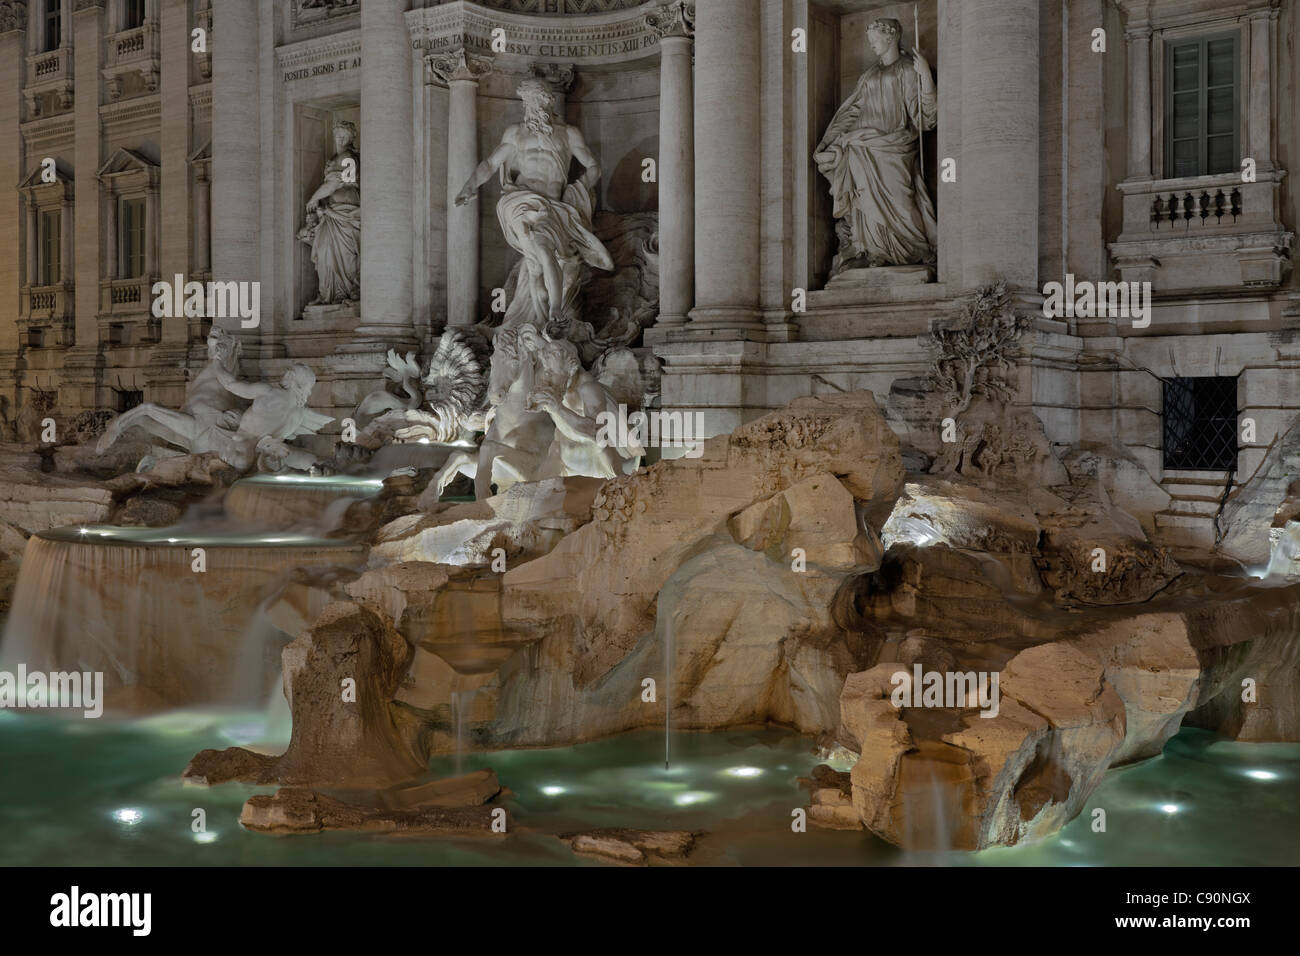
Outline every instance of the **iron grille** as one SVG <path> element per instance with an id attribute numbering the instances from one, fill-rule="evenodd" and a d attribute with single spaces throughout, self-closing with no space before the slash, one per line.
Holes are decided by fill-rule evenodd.
<path id="1" fill-rule="evenodd" d="M 1237 378 L 1212 376 L 1163 379 L 1163 449 L 1164 467 L 1170 469 L 1217 470 L 1235 470 L 1238 452 L 1237 431 Z"/>

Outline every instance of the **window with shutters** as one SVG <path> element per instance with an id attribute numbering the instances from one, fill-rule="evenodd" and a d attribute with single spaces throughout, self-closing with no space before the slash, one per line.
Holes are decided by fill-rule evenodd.
<path id="1" fill-rule="evenodd" d="M 51 52 L 60 48 L 62 36 L 62 0 L 44 0 L 43 18 L 44 22 L 44 52 Z"/>
<path id="2" fill-rule="evenodd" d="M 1236 32 L 1168 41 L 1165 50 L 1165 178 L 1182 178 L 1235 172 L 1240 166 L 1240 65 L 1239 36 Z"/>
<path id="3" fill-rule="evenodd" d="M 143 198 L 122 200 L 120 223 L 123 272 L 121 278 L 137 278 L 145 275 L 145 250 L 146 230 L 145 226 L 146 202 Z"/>
<path id="4" fill-rule="evenodd" d="M 61 280 L 61 211 L 57 210 L 43 211 L 40 216 L 39 229 L 39 260 L 40 284 L 46 286 L 57 285 Z"/>
<path id="5" fill-rule="evenodd" d="M 145 0 L 123 0 L 123 30 L 132 30 L 143 26 L 145 22 Z"/>

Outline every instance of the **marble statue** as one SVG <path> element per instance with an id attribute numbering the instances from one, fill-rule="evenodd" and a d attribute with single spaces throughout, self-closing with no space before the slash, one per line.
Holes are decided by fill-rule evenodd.
<path id="1" fill-rule="evenodd" d="M 503 189 L 497 205 L 498 219 L 508 244 L 524 257 L 514 295 L 507 308 L 503 325 L 510 328 L 525 323 L 564 330 L 577 315 L 584 265 L 607 271 L 613 269 L 612 257 L 592 231 L 593 188 L 600 175 L 598 162 L 579 130 L 558 120 L 552 113 L 553 93 L 544 81 L 533 78 L 523 80 L 517 91 L 524 105 L 524 122 L 508 127 L 496 149 L 479 165 L 454 201 L 460 207 L 476 198 L 478 190 L 496 173 Z M 585 170 L 577 181 L 569 182 L 570 163 L 575 157 Z"/>
<path id="2" fill-rule="evenodd" d="M 486 392 L 486 350 L 473 333 L 460 329 L 448 329 L 439 338 L 437 347 L 422 371 L 412 351 L 402 357 L 392 350 L 388 352 L 388 366 L 383 375 L 402 389 L 402 396 L 383 389 L 370 393 L 358 405 L 354 417 L 363 427 L 357 443 L 373 448 L 389 442 L 468 443 L 473 432 L 483 430 Z"/>
<path id="3" fill-rule="evenodd" d="M 440 494 L 459 473 L 474 479 L 476 500 L 483 501 L 491 495 L 493 484 L 499 494 L 515 483 L 578 475 L 609 478 L 634 471 L 646 449 L 639 446 L 607 447 L 597 440 L 597 416 L 602 412 L 617 412 L 616 388 L 583 369 L 576 345 L 564 338 L 556 338 L 528 323 L 514 328 L 501 327 L 495 334 L 487 396 L 489 410 L 486 420 L 487 430 L 477 452 L 454 452 L 433 481 Z"/>
<path id="4" fill-rule="evenodd" d="M 326 164 L 323 182 L 307 201 L 305 222 L 297 237 L 311 246 L 313 263 L 318 274 L 318 293 L 311 305 L 350 304 L 359 300 L 361 215 L 360 210 L 360 168 L 356 145 L 357 130 L 354 124 L 342 120 L 332 127 L 336 153 Z"/>
<path id="5" fill-rule="evenodd" d="M 201 454 L 222 450 L 227 444 L 230 430 L 238 426 L 245 403 L 222 384 L 218 375 L 219 371 L 233 376 L 238 366 L 241 350 L 239 341 L 220 328 L 212 327 L 207 340 L 208 362 L 187 385 L 185 402 L 178 411 L 151 403 L 142 404 L 125 412 L 109 422 L 97 444 L 97 453 L 104 454 L 130 427 L 138 427 L 155 437 L 193 454 Z"/>
<path id="6" fill-rule="evenodd" d="M 937 97 L 928 62 L 916 47 L 909 56 L 900 49 L 901 25 L 896 19 L 881 18 L 867 27 L 867 40 L 879 60 L 864 73 L 853 92 L 835 114 L 813 157 L 820 171 L 829 180 L 840 247 L 832 268 L 832 276 L 848 268 L 927 264 L 934 262 L 937 236 L 934 207 L 925 185 L 919 158 L 919 133 L 935 127 Z"/>
<path id="7" fill-rule="evenodd" d="M 333 419 L 310 410 L 306 405 L 315 384 L 315 374 L 306 364 L 295 363 L 286 370 L 279 385 L 239 380 L 230 372 L 218 366 L 217 377 L 223 386 L 234 395 L 251 400 L 251 404 L 240 418 L 237 429 L 225 433 L 225 446 L 217 451 L 223 460 L 242 471 L 247 471 L 255 465 L 262 471 L 307 470 L 315 466 L 318 459 L 308 451 L 287 445 L 288 441 L 301 435 L 316 433 Z"/>

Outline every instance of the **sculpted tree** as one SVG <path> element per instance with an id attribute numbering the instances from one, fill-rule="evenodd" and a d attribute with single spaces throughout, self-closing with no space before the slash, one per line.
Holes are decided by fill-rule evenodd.
<path id="1" fill-rule="evenodd" d="M 957 319 L 946 327 L 935 329 L 931 334 L 931 345 L 936 351 L 928 379 L 928 387 L 946 394 L 954 416 L 966 411 L 976 394 L 981 394 L 1000 402 L 1008 402 L 1015 392 L 1012 377 L 1016 359 L 1020 354 L 1020 339 L 1030 326 L 1029 318 L 1016 313 L 1011 306 L 1006 283 L 1002 281 L 980 289 L 974 298 L 963 303 Z"/>

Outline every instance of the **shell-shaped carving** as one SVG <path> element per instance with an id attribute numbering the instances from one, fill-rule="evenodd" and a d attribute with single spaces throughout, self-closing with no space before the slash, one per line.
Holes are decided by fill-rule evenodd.
<path id="1" fill-rule="evenodd" d="M 487 390 L 486 357 L 480 344 L 460 329 L 448 329 L 443 334 L 422 378 L 425 402 L 448 434 L 438 436 L 438 441 L 451 441 L 458 437 L 468 418 L 482 406 Z"/>

